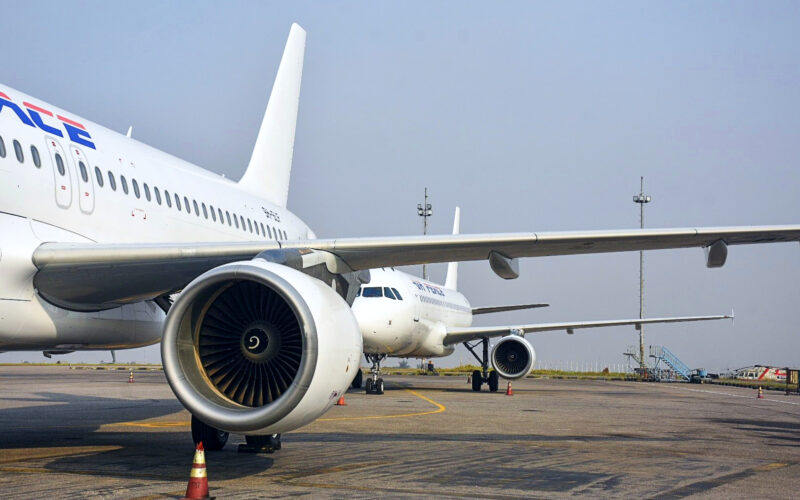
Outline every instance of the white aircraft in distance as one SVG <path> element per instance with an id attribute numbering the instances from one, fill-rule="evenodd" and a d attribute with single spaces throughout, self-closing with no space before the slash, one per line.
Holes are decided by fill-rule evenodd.
<path id="1" fill-rule="evenodd" d="M 717 268 L 725 262 L 728 245 L 800 240 L 800 225 L 780 226 L 317 239 L 309 227 L 286 208 L 306 35 L 301 27 L 293 24 L 248 168 L 238 183 L 219 176 L 11 88 L 0 87 L 0 350 L 39 350 L 51 353 L 132 348 L 161 342 L 163 367 L 172 391 L 193 416 L 193 437 L 212 448 L 223 446 L 227 431 L 244 434 L 253 449 L 261 449 L 272 435 L 298 428 L 321 416 L 351 384 L 363 352 L 362 335 L 350 306 L 361 284 L 369 282 L 369 269 L 427 263 L 488 259 L 495 272 L 505 278 L 517 277 L 517 258 L 524 257 L 695 247 L 706 248 L 706 265 Z M 168 298 L 179 291 L 174 304 Z"/>
<path id="2" fill-rule="evenodd" d="M 575 329 L 632 325 L 639 327 L 643 324 L 733 319 L 733 315 L 700 316 L 549 323 L 480 327 L 471 327 L 472 315 L 544 307 L 549 304 L 533 304 L 472 308 L 465 296 L 457 291 L 458 262 L 449 262 L 444 286 L 392 268 L 370 269 L 370 282 L 359 290 L 351 308 L 361 329 L 365 357 L 371 364 L 370 376 L 364 385 L 367 394 L 384 394 L 384 383 L 380 375 L 380 363 L 387 357 L 443 357 L 452 354 L 457 344 L 463 343 L 480 364 L 481 370 L 474 370 L 471 377 L 472 389 L 477 392 L 486 384 L 491 392 L 497 392 L 500 376 L 511 381 L 526 376 L 534 366 L 536 355 L 533 346 L 523 337 L 525 333 L 564 330 L 571 335 Z M 453 235 L 459 234 L 460 210 L 457 206 L 455 213 Z M 354 388 L 362 387 L 362 372 L 358 370 L 352 384 Z M 489 338 L 504 337 L 497 342 L 489 354 Z M 482 345 L 481 355 L 474 350 Z M 490 362 L 493 370 L 489 371 Z"/>

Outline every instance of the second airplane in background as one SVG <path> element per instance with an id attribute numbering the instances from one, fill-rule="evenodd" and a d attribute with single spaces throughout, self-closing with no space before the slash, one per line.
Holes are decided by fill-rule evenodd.
<path id="1" fill-rule="evenodd" d="M 511 380 L 522 378 L 528 374 L 534 365 L 536 355 L 533 346 L 522 336 L 527 333 L 560 330 L 572 334 L 574 329 L 647 324 L 732 319 L 733 315 L 699 316 L 526 324 L 480 327 L 471 327 L 473 315 L 543 307 L 549 304 L 532 304 L 477 308 L 472 308 L 466 297 L 457 290 L 458 262 L 451 262 L 448 266 L 447 277 L 443 286 L 391 268 L 372 269 L 371 282 L 360 289 L 351 308 L 362 332 L 364 354 L 372 366 L 370 375 L 365 384 L 366 393 L 383 395 L 384 383 L 380 375 L 380 363 L 387 357 L 444 357 L 453 353 L 457 344 L 462 343 L 480 363 L 481 369 L 473 371 L 471 379 L 473 391 L 480 391 L 485 383 L 493 393 L 499 389 L 499 377 Z M 453 234 L 459 234 L 460 209 L 456 207 Z M 362 374 L 359 369 L 352 384 L 354 388 L 362 387 Z M 493 347 L 489 353 L 489 338 L 502 337 Z M 504 271 L 517 273 L 513 268 Z"/>

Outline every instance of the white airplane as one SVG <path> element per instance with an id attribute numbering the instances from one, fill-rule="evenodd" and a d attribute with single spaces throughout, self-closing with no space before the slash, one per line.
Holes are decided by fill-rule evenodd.
<path id="1" fill-rule="evenodd" d="M 369 281 L 369 269 L 427 263 L 488 259 L 495 272 L 505 278 L 517 277 L 517 258 L 539 256 L 695 247 L 706 248 L 708 267 L 724 264 L 728 245 L 799 240 L 799 225 L 781 226 L 317 239 L 310 228 L 286 208 L 306 37 L 302 28 L 293 24 L 249 165 L 237 183 L 11 88 L 0 87 L 0 350 L 45 350 L 53 354 L 79 350 L 115 350 L 145 346 L 161 341 L 162 361 L 170 388 L 193 416 L 193 436 L 211 448 L 223 446 L 228 432 L 243 433 L 253 450 L 270 444 L 269 437 L 303 426 L 325 413 L 351 383 L 363 352 L 362 335 L 350 306 L 362 284 Z M 168 298 L 179 291 L 174 304 Z"/>
<path id="2" fill-rule="evenodd" d="M 392 268 L 372 269 L 370 282 L 359 290 L 351 308 L 362 332 L 365 357 L 371 364 L 370 377 L 364 383 L 367 394 L 384 394 L 384 382 L 380 375 L 380 363 L 387 357 L 444 357 L 453 353 L 456 345 L 462 342 L 480 364 L 481 369 L 473 371 L 471 378 L 472 390 L 478 392 L 485 383 L 491 392 L 497 392 L 500 377 L 510 380 L 522 378 L 529 373 L 535 362 L 535 348 L 523 337 L 526 333 L 564 330 L 571 335 L 575 329 L 632 325 L 638 328 L 643 324 L 733 319 L 733 315 L 698 316 L 527 324 L 481 327 L 471 327 L 473 315 L 545 307 L 549 304 L 531 304 L 473 308 L 465 296 L 457 291 L 458 262 L 449 262 L 444 286 Z M 459 234 L 460 210 L 457 206 L 455 213 L 453 235 Z M 362 372 L 358 370 L 351 387 L 358 388 L 362 387 Z M 502 337 L 493 347 L 489 353 L 489 338 Z M 480 355 L 475 349 L 482 346 Z M 493 370 L 489 371 L 490 362 Z"/>

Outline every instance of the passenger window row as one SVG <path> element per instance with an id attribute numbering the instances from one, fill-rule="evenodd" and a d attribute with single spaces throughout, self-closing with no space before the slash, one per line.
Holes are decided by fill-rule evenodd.
<path id="1" fill-rule="evenodd" d="M 15 139 L 12 144 L 13 146 L 16 158 L 20 164 L 24 164 L 25 160 L 23 147 L 19 141 Z M 30 146 L 31 157 L 35 167 L 37 168 L 41 168 L 41 158 L 38 150 L 34 144 Z M 5 143 L 1 135 L 0 137 L 0 158 L 5 158 L 7 154 Z"/>
<path id="2" fill-rule="evenodd" d="M 184 210 L 190 214 L 194 211 L 195 216 L 200 217 L 201 209 L 204 218 L 217 222 L 261 236 L 268 239 L 283 240 L 288 239 L 285 231 L 250 219 L 236 214 L 232 214 L 226 210 L 223 218 L 223 211 L 219 206 L 215 209 L 213 205 L 199 204 L 196 200 L 192 200 L 191 206 L 188 196 L 184 196 L 182 205 L 181 198 L 177 193 L 173 193 L 175 207 L 179 212 Z M 146 200 L 151 203 L 154 197 L 157 204 L 162 206 L 162 199 L 168 208 L 173 208 L 173 199 L 167 189 L 163 190 L 163 198 L 160 190 L 157 186 L 150 187 L 146 182 L 140 186 L 136 179 L 130 179 L 135 198 L 140 199 L 143 193 Z M 23 147 L 18 140 L 13 140 L 13 147 L 16 158 L 21 165 L 25 162 Z M 56 170 L 60 176 L 66 176 L 66 167 L 63 158 L 59 153 L 55 153 Z M 41 168 L 41 157 L 36 146 L 30 145 L 31 157 L 36 168 Z M 79 161 L 78 166 L 81 179 L 85 183 L 89 182 L 89 170 L 83 161 Z M 106 183 L 101 169 L 95 165 L 94 172 L 98 187 L 103 188 Z M 109 169 L 107 173 L 108 185 L 112 191 L 117 191 L 117 182 L 114 174 Z M 128 181 L 124 175 L 119 175 L 121 189 L 126 196 L 130 193 Z M 5 158 L 7 154 L 5 143 L 0 135 L 0 158 Z"/>

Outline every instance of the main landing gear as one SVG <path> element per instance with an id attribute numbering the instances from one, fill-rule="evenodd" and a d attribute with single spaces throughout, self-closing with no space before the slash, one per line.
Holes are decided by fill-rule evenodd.
<path id="1" fill-rule="evenodd" d="M 384 394 L 384 382 L 382 378 L 380 378 L 380 362 L 386 358 L 386 354 L 366 354 L 367 361 L 373 363 L 370 372 L 370 376 L 365 383 L 365 390 L 367 394 Z"/>
<path id="2" fill-rule="evenodd" d="M 475 392 L 480 392 L 483 384 L 488 384 L 490 392 L 497 392 L 499 385 L 499 377 L 496 371 L 489 371 L 489 354 L 488 350 L 489 344 L 489 339 L 484 337 L 474 342 L 463 342 L 464 346 L 470 351 L 480 364 L 482 370 L 473 370 L 471 377 L 472 390 Z M 482 356 L 479 356 L 475 351 L 478 345 L 482 345 Z"/>
<path id="3" fill-rule="evenodd" d="M 229 433 L 215 428 L 201 421 L 192 415 L 191 425 L 193 442 L 195 446 L 202 441 L 205 450 L 214 451 L 221 450 L 225 445 L 229 437 Z M 274 434 L 265 436 L 245 436 L 246 444 L 240 444 L 238 448 L 238 452 L 259 453 L 272 453 L 281 449 L 281 434 Z"/>

